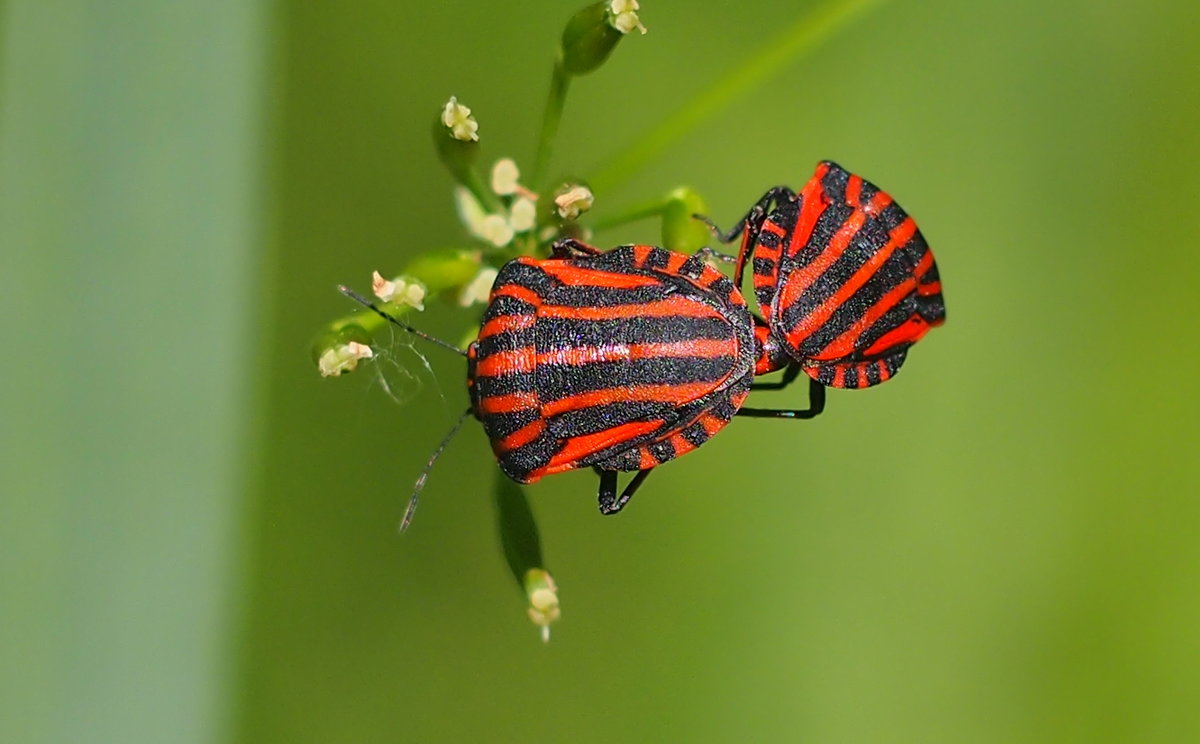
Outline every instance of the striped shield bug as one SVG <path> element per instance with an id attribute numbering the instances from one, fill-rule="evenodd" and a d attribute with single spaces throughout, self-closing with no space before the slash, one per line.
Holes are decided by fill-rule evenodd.
<path id="1" fill-rule="evenodd" d="M 407 330 L 467 356 L 470 405 L 432 456 L 417 482 L 401 528 L 407 527 L 432 464 L 469 414 L 481 421 L 503 473 L 519 483 L 532 483 L 547 475 L 590 466 L 599 473 L 599 509 L 607 515 L 621 510 L 654 467 L 699 447 L 737 415 L 781 415 L 789 413 L 740 408 L 751 389 L 757 355 L 753 320 L 741 294 L 730 280 L 702 259 L 646 245 L 625 245 L 603 252 L 572 239 L 556 242 L 551 259 L 520 257 L 504 265 L 496 278 L 477 339 L 465 351 L 423 334 L 381 311 L 367 299 L 342 286 L 342 292 Z M 619 471 L 637 472 L 618 497 L 617 476 Z"/>
<path id="2" fill-rule="evenodd" d="M 784 186 L 768 190 L 741 221 L 725 234 L 709 221 L 719 240 L 727 243 L 744 236 L 735 264 L 735 284 L 740 287 L 746 263 L 751 262 L 756 299 L 767 321 L 758 321 L 755 330 L 760 352 L 755 369 L 759 375 L 786 368 L 781 387 L 795 379 L 801 370 L 822 387 L 865 388 L 891 379 L 904 362 L 908 349 L 932 327 L 944 323 L 945 310 L 938 270 L 932 253 L 912 218 L 885 191 L 831 162 L 823 161 L 799 194 Z"/>

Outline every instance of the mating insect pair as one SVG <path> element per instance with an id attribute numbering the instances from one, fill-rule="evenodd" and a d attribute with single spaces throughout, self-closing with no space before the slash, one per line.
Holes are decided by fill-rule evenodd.
<path id="1" fill-rule="evenodd" d="M 862 388 L 888 380 L 903 363 L 907 348 L 945 318 L 936 265 L 915 224 L 884 191 L 826 161 L 798 195 L 783 187 L 771 189 L 729 233 L 714 232 L 726 243 L 744 234 L 732 281 L 704 261 L 704 254 L 689 256 L 646 245 L 626 245 L 604 252 L 569 238 L 555 243 L 552 259 L 517 258 L 499 270 L 477 340 L 465 351 L 437 342 L 467 356 L 471 405 L 436 451 L 418 480 L 401 526 L 408 526 L 431 466 L 468 414 L 480 419 L 503 472 L 520 483 L 531 483 L 546 475 L 588 466 L 600 474 L 599 501 L 603 514 L 619 512 L 656 466 L 699 447 L 737 415 L 805 419 L 823 411 L 826 387 Z M 811 379 L 808 409 L 742 408 L 756 375 L 785 369 L 781 382 L 753 387 L 783 388 L 804 372 Z M 746 263 L 752 263 L 757 299 L 767 318 L 751 314 L 739 289 Z M 435 340 L 389 317 L 364 298 L 344 288 L 345 293 L 422 338 Z M 618 497 L 617 472 L 638 471 Z"/>

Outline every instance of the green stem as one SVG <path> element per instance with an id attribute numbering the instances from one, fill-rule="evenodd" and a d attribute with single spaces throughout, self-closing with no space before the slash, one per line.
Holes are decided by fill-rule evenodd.
<path id="1" fill-rule="evenodd" d="M 594 232 L 598 232 L 652 217 L 660 216 L 672 201 L 668 196 L 653 199 L 627 207 L 622 210 L 597 219 L 591 226 Z"/>
<path id="2" fill-rule="evenodd" d="M 596 193 L 611 192 L 637 172 L 652 158 L 694 129 L 706 119 L 764 81 L 799 56 L 810 50 L 882 0 L 845 0 L 824 5 L 798 21 L 777 38 L 761 45 L 761 51 L 736 67 L 681 109 L 664 120 L 624 153 L 609 161 L 589 182 Z"/>
<path id="3" fill-rule="evenodd" d="M 503 552 L 511 573 L 518 586 L 523 588 L 526 574 L 532 569 L 544 569 L 539 533 L 537 525 L 524 491 L 520 486 L 505 476 L 499 469 L 495 469 L 493 484 L 493 493 L 496 509 L 497 527 Z"/>
<path id="4" fill-rule="evenodd" d="M 540 190 L 543 178 L 547 169 L 563 111 L 571 77 L 565 70 L 561 60 L 555 63 L 538 141 L 531 184 L 535 190 Z"/>
<path id="5" fill-rule="evenodd" d="M 478 171 L 472 166 L 462 173 L 462 185 L 469 190 L 479 203 L 490 213 L 499 214 L 504 212 L 505 207 L 499 196 L 486 185 Z"/>

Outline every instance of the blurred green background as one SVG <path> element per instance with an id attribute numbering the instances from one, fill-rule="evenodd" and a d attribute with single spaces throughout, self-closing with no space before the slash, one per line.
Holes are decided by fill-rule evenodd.
<path id="1" fill-rule="evenodd" d="M 974 3 L 902 0 L 884 3 L 691 133 L 595 208 L 619 207 L 688 183 L 727 224 L 773 183 L 803 184 L 817 159 L 832 158 L 885 187 L 917 217 L 942 267 L 950 319 L 915 349 L 898 380 L 865 392 L 831 392 L 826 416 L 812 422 L 737 421 L 700 452 L 665 467 L 621 516 L 600 518 L 590 472 L 552 477 L 529 490 L 564 608 L 550 645 L 541 645 L 500 555 L 489 490 L 494 467 L 482 432 L 471 424 L 438 463 L 413 529 L 401 540 L 395 529 L 412 480 L 464 402 L 462 360 L 430 350 L 431 374 L 401 342 L 391 346 L 409 401 L 393 403 L 371 372 L 322 381 L 307 355 L 314 331 L 349 308 L 334 284 L 366 285 L 370 270 L 399 271 L 411 255 L 462 242 L 446 176 L 429 145 L 430 118 L 451 93 L 476 110 L 486 161 L 508 154 L 529 167 L 555 42 L 576 3 L 73 2 L 10 0 L 2 6 L 0 184 L 5 370 L 1 387 L 0 739 L 7 742 L 778 741 L 855 742 L 1180 742 L 1200 739 L 1200 391 L 1200 219 L 1200 4 L 1187 0 Z M 553 170 L 588 175 L 817 3 L 644 2 L 649 35 L 626 39 L 603 69 L 573 85 Z M 443 304 L 416 319 L 427 330 L 457 339 L 472 316 Z M 596 236 L 599 243 L 657 239 L 657 224 L 646 222 Z"/>

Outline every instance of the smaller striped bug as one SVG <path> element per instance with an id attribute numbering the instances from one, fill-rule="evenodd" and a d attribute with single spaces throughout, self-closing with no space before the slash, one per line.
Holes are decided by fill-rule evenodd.
<path id="1" fill-rule="evenodd" d="M 934 327 L 944 323 L 945 309 L 938 270 L 932 253 L 914 221 L 886 192 L 832 162 L 824 160 L 799 194 L 784 186 L 769 189 L 733 228 L 725 233 L 701 215 L 723 243 L 744 236 L 735 263 L 735 285 L 740 288 L 746 263 L 751 261 L 756 298 L 767 320 L 756 322 L 756 336 L 761 352 L 756 363 L 757 375 L 787 368 L 778 388 L 788 385 L 802 371 L 822 387 L 863 388 L 881 383 L 896 375 L 910 347 Z"/>
<path id="2" fill-rule="evenodd" d="M 752 319 L 742 296 L 729 279 L 697 257 L 644 245 L 625 245 L 605 252 L 568 238 L 555 243 L 552 259 L 518 258 L 504 265 L 496 278 L 477 339 L 465 351 L 417 331 L 384 312 L 367 299 L 342 286 L 341 291 L 404 329 L 467 356 L 470 405 L 435 451 L 418 479 L 400 528 L 407 528 L 432 465 L 469 414 L 481 421 L 503 473 L 519 483 L 532 483 L 547 475 L 590 466 L 599 473 L 599 510 L 607 515 L 621 510 L 655 467 L 699 447 L 737 415 L 810 417 L 812 411 L 785 412 L 740 408 L 752 386 L 757 350 Z M 637 471 L 618 497 L 616 474 Z"/>

